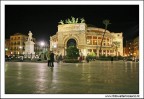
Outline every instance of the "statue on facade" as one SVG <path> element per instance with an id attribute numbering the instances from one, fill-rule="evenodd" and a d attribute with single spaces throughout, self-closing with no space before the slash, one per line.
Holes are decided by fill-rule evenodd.
<path id="1" fill-rule="evenodd" d="M 68 17 L 67 22 L 69 24 L 73 23 L 72 22 Z"/>
<path id="2" fill-rule="evenodd" d="M 78 19 L 77 17 L 75 23 L 78 23 Z"/>
<path id="3" fill-rule="evenodd" d="M 75 23 L 75 18 L 71 16 L 72 20 L 72 23 Z"/>
<path id="4" fill-rule="evenodd" d="M 33 35 L 31 31 L 29 31 L 28 36 L 29 34 L 28 41 L 32 41 L 32 35 Z"/>
<path id="5" fill-rule="evenodd" d="M 68 20 L 66 18 L 65 23 L 68 24 L 69 24 Z"/>
<path id="6" fill-rule="evenodd" d="M 64 21 L 62 20 L 61 19 L 59 23 L 63 25 L 63 24 L 73 24 L 78 23 L 79 18 L 78 20 L 78 18 L 74 18 L 72 15 L 70 20 L 69 18 Z M 84 18 L 79 19 L 82 21 L 79 23 L 85 23 L 85 22 Z M 66 23 L 64 23 L 64 22 L 65 22 Z"/>
<path id="7" fill-rule="evenodd" d="M 63 20 L 60 20 L 59 24 L 60 22 L 60 24 L 64 24 Z"/>
<path id="8" fill-rule="evenodd" d="M 79 19 L 81 20 L 81 23 L 85 23 L 85 22 L 84 18 Z"/>

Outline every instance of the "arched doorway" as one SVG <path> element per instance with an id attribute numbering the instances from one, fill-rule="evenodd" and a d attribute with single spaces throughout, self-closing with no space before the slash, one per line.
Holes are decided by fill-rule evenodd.
<path id="1" fill-rule="evenodd" d="M 67 48 L 70 46 L 75 46 L 76 48 L 77 44 L 75 39 L 69 39 L 67 42 Z"/>

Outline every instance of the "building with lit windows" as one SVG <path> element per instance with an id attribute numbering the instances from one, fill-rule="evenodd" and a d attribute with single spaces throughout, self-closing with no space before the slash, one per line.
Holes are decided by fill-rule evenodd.
<path id="1" fill-rule="evenodd" d="M 24 42 L 28 39 L 26 38 L 29 37 L 20 33 L 17 33 L 11 36 L 10 37 L 10 53 L 13 54 L 23 54 L 25 45 L 24 46 Z"/>
<path id="2" fill-rule="evenodd" d="M 76 23 L 74 24 L 62 24 L 58 25 L 58 30 L 56 34 L 50 37 L 50 50 L 51 50 L 56 54 L 61 54 L 65 56 L 66 54 L 66 49 L 70 46 L 72 45 L 77 47 L 79 49 L 80 53 L 80 55 L 85 56 L 89 53 L 93 53 L 93 51 L 98 58 L 99 56 L 100 45 L 101 43 L 103 34 L 105 30 L 105 29 L 94 27 L 90 27 L 86 25 L 88 24 L 82 23 Z M 106 31 L 102 45 L 102 55 L 109 56 L 123 56 L 123 33 L 117 33 L 111 32 L 107 30 Z"/>
<path id="3" fill-rule="evenodd" d="M 134 46 L 134 51 L 133 55 L 135 58 L 139 59 L 139 37 L 136 37 L 133 42 Z"/>
<path id="4" fill-rule="evenodd" d="M 9 56 L 10 55 L 20 55 L 24 54 L 25 48 L 25 43 L 28 38 L 28 35 L 25 35 L 21 33 L 15 33 L 15 34 L 10 36 L 10 39 L 6 39 L 5 42 L 5 54 Z M 33 42 L 35 43 L 34 46 L 35 55 L 40 55 L 42 53 L 46 52 L 48 50 L 49 46 L 48 42 L 47 41 L 43 41 L 39 42 L 35 40 L 37 39 L 33 38 Z M 41 45 L 41 42 L 45 43 L 43 44 L 45 45 Z"/>
<path id="5" fill-rule="evenodd" d="M 7 39 L 5 42 L 5 46 L 6 54 L 9 55 L 15 55 L 24 54 L 25 47 L 25 43 L 28 37 L 29 36 L 19 33 L 15 33 L 14 35 L 10 36 L 10 39 Z M 32 39 L 35 41 L 35 38 Z M 7 43 L 8 42 L 10 43 Z"/>
<path id="6" fill-rule="evenodd" d="M 132 40 L 126 41 L 126 45 L 124 53 L 125 58 L 126 57 L 132 57 L 138 59 L 139 59 L 139 37 L 137 37 Z"/>

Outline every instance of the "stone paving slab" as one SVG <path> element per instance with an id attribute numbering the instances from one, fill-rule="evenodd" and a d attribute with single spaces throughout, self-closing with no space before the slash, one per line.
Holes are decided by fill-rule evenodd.
<path id="1" fill-rule="evenodd" d="M 139 92 L 139 63 L 135 62 L 131 62 L 115 61 L 112 63 L 109 61 L 93 61 L 89 63 L 54 63 L 55 66 L 53 68 L 47 66 L 47 63 L 41 63 L 19 62 L 6 62 L 5 65 L 5 93 L 8 94 L 138 94 Z"/>

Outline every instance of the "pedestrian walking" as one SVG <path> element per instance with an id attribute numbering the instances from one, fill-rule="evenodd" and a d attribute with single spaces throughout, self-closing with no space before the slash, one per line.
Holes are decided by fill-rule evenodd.
<path id="1" fill-rule="evenodd" d="M 53 67 L 54 67 L 54 54 L 51 50 L 50 57 L 50 66 Z"/>

